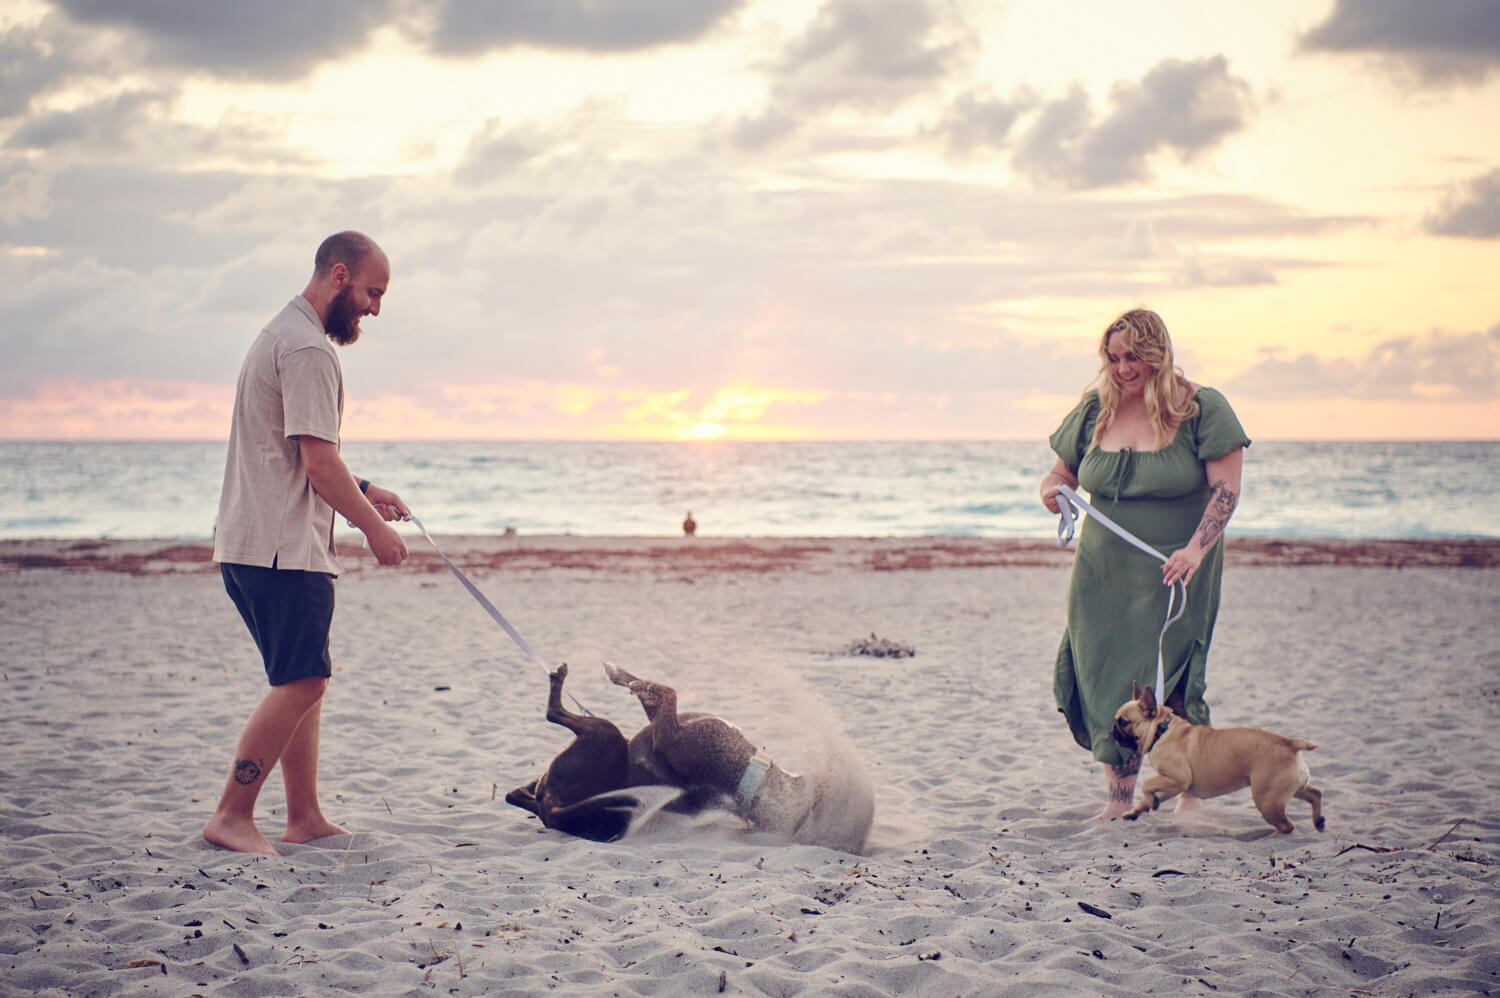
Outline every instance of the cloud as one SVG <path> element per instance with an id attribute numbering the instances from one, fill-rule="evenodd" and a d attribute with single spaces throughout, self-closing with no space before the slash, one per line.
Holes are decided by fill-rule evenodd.
<path id="1" fill-rule="evenodd" d="M 930 131 L 942 139 L 950 156 L 963 157 L 980 151 L 1006 148 L 1018 120 L 1038 103 L 1035 97 L 1023 95 L 1007 100 L 985 91 L 972 91 L 959 96 L 952 102 L 942 120 Z"/>
<path id="2" fill-rule="evenodd" d="M 117 166 L 132 162 L 144 165 L 167 162 L 199 169 L 241 163 L 263 170 L 267 165 L 286 166 L 301 163 L 302 157 L 283 148 L 267 122 L 254 115 L 227 115 L 212 127 L 174 120 L 172 113 L 177 97 L 175 91 L 156 89 L 127 91 L 70 109 L 35 113 L 22 120 L 0 144 L 0 149 L 20 153 L 43 154 L 50 167 L 96 163 Z"/>
<path id="3" fill-rule="evenodd" d="M 1288 359 L 1273 353 L 1227 383 L 1228 389 L 1262 400 L 1341 398 L 1381 401 L 1491 402 L 1500 395 L 1500 324 L 1483 333 L 1448 333 L 1441 331 L 1384 340 L 1362 357 L 1324 360 L 1307 352 Z"/>
<path id="4" fill-rule="evenodd" d="M 320 64 L 362 49 L 376 29 L 391 22 L 401 0 L 321 0 L 315 4 L 297 0 L 264 0 L 203 3 L 199 0 L 51 0 L 79 24 L 120 28 L 145 42 L 152 61 L 220 76 L 289 81 L 305 76 Z"/>
<path id="5" fill-rule="evenodd" d="M 45 94 L 66 82 L 77 68 L 73 53 L 83 39 L 65 36 L 53 25 L 37 27 L 12 27 L 0 33 L 0 119 L 25 113 L 35 97 Z"/>
<path id="6" fill-rule="evenodd" d="M 1431 87 L 1479 83 L 1500 66 L 1500 7 L 1492 0 L 1338 0 L 1328 19 L 1301 37 L 1300 49 L 1313 52 L 1370 54 L 1386 61 L 1403 77 L 1414 77 L 1420 84 Z"/>
<path id="7" fill-rule="evenodd" d="M 21 170 L 0 177 L 0 227 L 14 226 L 27 219 L 43 219 L 48 217 L 52 176 L 39 170 Z"/>
<path id="8" fill-rule="evenodd" d="M 1431 234 L 1446 236 L 1485 239 L 1500 238 L 1500 167 L 1465 183 L 1459 191 L 1451 194 L 1439 208 L 1425 220 L 1424 227 Z"/>
<path id="9" fill-rule="evenodd" d="M 497 3 L 487 0 L 437 0 L 427 15 L 434 25 L 428 43 L 440 54 L 469 54 L 516 45 L 530 45 L 543 48 L 605 52 L 633 51 L 696 40 L 709 32 L 743 5 L 744 0 L 611 0 L 607 4 L 592 0 L 507 0 Z"/>
<path id="10" fill-rule="evenodd" d="M 1087 95 L 1077 86 L 1063 97 L 1042 104 L 1025 132 L 1013 142 L 1012 163 L 1022 172 L 1036 179 L 1077 189 L 1110 186 L 1149 179 L 1149 159 L 1159 152 L 1171 152 L 1190 162 L 1245 126 L 1253 109 L 1249 85 L 1230 74 L 1226 58 L 1220 56 L 1188 62 L 1168 58 L 1155 66 L 1137 83 L 1118 83 L 1111 92 L 1112 111 L 1096 121 Z"/>
<path id="11" fill-rule="evenodd" d="M 163 120 L 172 95 L 157 91 L 129 91 L 73 110 L 48 112 L 30 116 L 10 133 L 4 144 L 5 149 L 50 153 L 62 147 L 88 145 L 113 153 L 132 146 L 142 127 L 149 123 Z"/>
<path id="12" fill-rule="evenodd" d="M 918 96 L 931 93 L 972 56 L 973 39 L 947 6 L 931 0 L 885 0 L 877 5 L 859 0 L 826 0 L 805 32 L 765 66 L 772 83 L 768 105 L 761 112 L 743 118 L 735 128 L 734 138 L 744 148 L 759 148 L 797 129 L 807 117 L 830 111 L 845 110 L 870 114 L 887 112 Z"/>

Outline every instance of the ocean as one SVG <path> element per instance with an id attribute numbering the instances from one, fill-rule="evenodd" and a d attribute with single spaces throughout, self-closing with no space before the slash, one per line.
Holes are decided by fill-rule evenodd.
<path id="1" fill-rule="evenodd" d="M 354 442 L 345 443 L 342 454 L 354 472 L 397 491 L 432 532 L 440 534 L 566 534 L 602 536 L 673 536 L 690 509 L 702 536 L 769 537 L 892 537 L 943 536 L 1044 539 L 1055 537 L 1055 519 L 1037 501 L 1039 480 L 1054 460 L 1045 442 Z M 1488 500 L 1500 483 L 1500 442 L 1259 442 L 1247 450 L 1241 503 L 1230 527 L 1230 535 L 1291 538 L 1500 538 L 1500 506 Z M 225 454 L 223 442 L 0 442 L 0 538 L 206 539 L 212 535 Z"/>

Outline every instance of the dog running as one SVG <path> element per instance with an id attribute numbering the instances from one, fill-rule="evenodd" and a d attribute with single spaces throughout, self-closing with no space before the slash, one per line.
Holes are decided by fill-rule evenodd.
<path id="1" fill-rule="evenodd" d="M 1218 796 L 1250 786 L 1253 801 L 1262 816 L 1277 832 L 1290 833 L 1295 827 L 1285 811 L 1293 796 L 1311 804 L 1314 827 L 1323 832 L 1322 791 L 1310 783 L 1310 772 L 1301 754 L 1318 746 L 1303 738 L 1288 738 L 1262 729 L 1245 727 L 1220 729 L 1193 724 L 1157 701 L 1153 689 L 1142 690 L 1132 681 L 1132 698 L 1116 712 L 1113 735 L 1116 742 L 1148 759 L 1156 773 L 1140 782 L 1138 804 L 1122 817 L 1132 820 L 1185 791 L 1203 799 Z"/>

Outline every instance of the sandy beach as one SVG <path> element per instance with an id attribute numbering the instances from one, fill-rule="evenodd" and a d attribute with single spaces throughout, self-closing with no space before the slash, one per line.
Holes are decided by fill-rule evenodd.
<path id="1" fill-rule="evenodd" d="M 14 541 L 0 544 L 0 993 L 52 995 L 822 995 L 1418 995 L 1500 992 L 1500 542 L 1231 542 L 1208 680 L 1215 726 L 1254 725 L 1319 742 L 1307 760 L 1325 795 L 1325 833 L 1293 802 L 1294 833 L 1274 835 L 1242 790 L 1180 817 L 1164 810 L 1132 823 L 1085 824 L 1103 802 L 1101 771 L 1072 741 L 1050 694 L 1071 555 L 1047 543 L 985 540 L 438 538 L 547 661 L 570 663 L 569 692 L 631 733 L 642 721 L 639 705 L 601 673 L 604 659 L 677 686 L 683 707 L 728 717 L 789 769 L 851 766 L 874 787 L 875 823 L 862 854 L 778 841 L 721 816 L 670 819 L 606 845 L 563 836 L 502 799 L 535 777 L 571 736 L 542 719 L 548 680 L 489 619 L 413 531 L 408 566 L 384 570 L 348 543 L 331 645 L 335 670 L 323 717 L 324 808 L 354 834 L 281 849 L 280 859 L 228 853 L 200 839 L 244 719 L 265 688 L 259 659 L 200 542 Z M 282 788 L 274 776 L 260 802 L 261 829 L 279 838 Z M 841 652 L 872 634 L 916 651 L 903 659 Z"/>

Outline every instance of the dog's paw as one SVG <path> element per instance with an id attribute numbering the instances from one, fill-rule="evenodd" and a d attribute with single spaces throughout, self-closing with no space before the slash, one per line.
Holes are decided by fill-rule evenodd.
<path id="1" fill-rule="evenodd" d="M 548 676 L 556 682 L 562 682 L 568 675 L 568 667 L 566 663 L 560 663 Z"/>
<path id="2" fill-rule="evenodd" d="M 1315 819 L 1315 827 L 1318 832 L 1324 832 L 1326 823 L 1323 816 L 1320 816 Z"/>
<path id="3" fill-rule="evenodd" d="M 1123 819 L 1129 821 L 1133 821 L 1137 820 L 1141 813 L 1140 811 L 1133 811 L 1122 814 Z"/>

